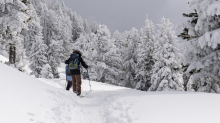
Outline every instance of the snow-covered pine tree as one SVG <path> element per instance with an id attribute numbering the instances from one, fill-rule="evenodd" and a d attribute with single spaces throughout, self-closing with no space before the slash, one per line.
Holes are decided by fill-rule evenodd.
<path id="1" fill-rule="evenodd" d="M 111 44 L 108 45 L 112 45 L 111 49 L 106 53 L 107 58 L 106 56 L 105 60 L 107 60 L 105 62 L 109 67 L 106 72 L 107 72 L 105 76 L 106 82 L 110 84 L 119 85 L 119 84 L 121 81 L 122 76 L 123 74 L 122 69 L 123 71 L 122 62 L 122 57 L 119 56 L 121 55 L 117 53 L 117 49 L 118 50 L 116 46 L 115 47 L 114 42 L 115 41 L 111 40 Z"/>
<path id="2" fill-rule="evenodd" d="M 114 43 L 116 52 L 119 56 L 121 60 L 120 64 L 121 68 L 120 69 L 121 71 L 118 75 L 118 81 L 119 85 L 118 83 L 119 86 L 123 86 L 124 80 L 125 82 L 125 76 L 124 78 L 125 74 L 125 69 L 123 67 L 123 61 L 122 63 L 124 56 L 125 58 L 125 50 L 124 52 L 125 48 L 125 41 L 127 38 L 127 37 L 126 33 L 120 33 L 117 29 L 113 34 L 112 39 Z"/>
<path id="3" fill-rule="evenodd" d="M 85 48 L 83 49 L 85 49 L 83 53 L 85 57 L 84 58 L 85 62 L 89 65 L 89 71 L 90 79 L 96 81 L 98 81 L 98 79 L 97 79 L 99 75 L 98 74 L 96 70 L 97 68 L 97 60 L 99 53 L 98 55 L 97 49 L 98 45 L 97 47 L 98 36 L 96 34 L 92 33 L 89 34 L 89 39 L 86 40 L 89 41 L 85 44 Z"/>
<path id="4" fill-rule="evenodd" d="M 83 56 L 82 56 L 85 61 L 89 66 L 90 79 L 96 81 L 97 81 L 97 76 L 98 76 L 96 72 L 96 68 L 97 60 L 96 60 L 98 56 L 96 48 L 97 48 L 97 41 L 98 39 L 96 34 L 92 33 L 88 34 L 82 33 L 75 43 L 74 42 L 74 47 L 72 48 L 76 49 L 80 49 L 80 50 L 83 54 Z"/>
<path id="5" fill-rule="evenodd" d="M 4 42 L 3 41 L 2 37 L 0 37 L 0 41 L 1 39 L 0 44 L 0 54 L 6 57 L 9 57 L 9 55 L 6 43 Z"/>
<path id="6" fill-rule="evenodd" d="M 61 59 L 65 59 L 65 57 L 63 53 L 64 51 L 63 45 L 63 41 L 62 41 L 60 33 L 61 33 L 59 22 L 58 16 L 57 15 L 54 11 L 50 10 L 49 9 L 46 20 L 47 38 L 47 45 L 49 49 L 48 50 L 48 58 L 49 64 L 51 67 L 54 78 L 59 78 L 59 74 L 57 69 L 60 64 L 63 60 Z"/>
<path id="7" fill-rule="evenodd" d="M 17 41 L 15 45 L 16 47 L 14 48 L 16 48 L 15 52 L 16 50 L 16 55 L 15 64 L 11 65 L 14 67 L 15 67 L 20 71 L 25 72 L 26 71 L 26 67 L 28 63 L 27 60 L 28 59 L 25 52 L 24 46 L 22 40 L 23 42 L 22 37 L 21 39 Z M 20 42 L 21 40 L 21 44 Z"/>
<path id="8" fill-rule="evenodd" d="M 137 65 L 135 71 L 136 76 L 134 80 L 138 82 L 135 88 L 141 90 L 147 91 L 149 89 L 150 85 L 152 71 L 150 70 L 153 68 L 154 62 L 155 61 L 152 56 L 154 51 L 155 36 L 154 31 L 155 27 L 153 23 L 147 18 L 145 22 L 145 26 L 140 30 L 140 43 L 138 44 L 137 53 Z"/>
<path id="9" fill-rule="evenodd" d="M 91 32 L 92 32 L 96 34 L 99 27 L 99 24 L 95 21 L 93 21 L 90 25 Z"/>
<path id="10" fill-rule="evenodd" d="M 133 28 L 130 30 L 132 31 L 126 32 L 128 34 L 124 34 L 127 36 L 124 43 L 125 43 L 124 52 L 123 63 L 123 67 L 125 76 L 124 76 L 125 78 L 123 83 L 122 86 L 130 87 L 131 88 L 135 88 L 137 83 L 134 79 L 136 75 L 135 74 L 137 63 L 137 47 L 140 40 L 140 37 L 137 29 Z"/>
<path id="11" fill-rule="evenodd" d="M 79 38 L 81 33 L 84 33 L 83 19 L 78 15 L 77 14 L 76 12 L 69 11 L 70 20 L 72 21 L 72 34 L 73 38 L 72 36 L 73 42 L 74 42 Z"/>
<path id="12" fill-rule="evenodd" d="M 116 52 L 115 48 L 114 43 L 110 38 L 110 33 L 108 29 L 105 25 L 100 25 L 98 30 L 97 33 L 97 38 L 98 40 L 96 41 L 97 45 L 96 49 L 97 53 L 97 58 L 96 69 L 97 75 L 98 73 L 97 80 L 99 81 L 118 85 L 118 79 L 117 77 L 120 72 L 120 67 L 121 61 L 120 57 Z"/>
<path id="13" fill-rule="evenodd" d="M 29 0 L 32 4 L 35 9 L 36 12 L 39 18 L 40 18 L 45 14 L 44 10 L 45 10 L 46 7 L 47 9 L 46 1 L 44 0 Z M 43 21 L 42 19 L 41 21 Z"/>
<path id="14" fill-rule="evenodd" d="M 122 34 L 117 30 L 113 33 L 112 40 L 114 41 L 114 45 L 115 45 L 117 49 L 117 52 L 122 58 L 123 54 L 123 41 L 124 39 Z"/>
<path id="15" fill-rule="evenodd" d="M 162 24 L 157 24 L 160 28 L 160 30 L 158 30 L 157 37 L 157 41 L 155 44 L 155 51 L 153 57 L 156 61 L 153 67 L 153 73 L 151 77 L 151 87 L 148 89 L 151 91 L 183 91 L 183 81 L 182 76 L 179 71 L 180 65 L 178 65 L 178 60 L 180 56 L 178 52 L 177 45 L 177 36 L 176 36 L 174 31 L 172 30 L 173 26 L 168 19 L 162 18 L 161 20 Z"/>
<path id="16" fill-rule="evenodd" d="M 52 70 L 49 64 L 48 64 L 44 65 L 44 66 L 41 72 L 41 77 L 40 75 L 41 78 L 52 79 L 53 77 Z"/>
<path id="17" fill-rule="evenodd" d="M 187 35 L 189 40 L 185 48 L 181 62 L 184 66 L 188 66 L 186 73 L 189 79 L 188 86 L 187 86 L 189 90 L 199 91 L 206 92 L 215 92 L 220 93 L 219 85 L 220 72 L 219 59 L 220 51 L 219 53 L 220 41 L 220 21 L 219 23 L 220 17 L 220 6 L 219 8 L 220 0 L 192 0 L 189 4 L 189 14 L 184 14 L 189 18 L 184 24 L 184 26 L 187 31 L 184 30 L 185 35 Z M 183 33 L 179 36 L 184 37 Z"/>
<path id="18" fill-rule="evenodd" d="M 47 26 L 48 15 L 49 11 L 48 13 L 48 8 L 46 3 L 45 0 L 30 0 L 34 7 L 38 16 L 40 19 L 40 24 L 42 27 L 42 28 L 43 39 L 45 43 L 48 47 L 49 43 L 48 35 Z"/>
<path id="19" fill-rule="evenodd" d="M 109 50 L 111 46 L 109 45 L 110 39 L 110 33 L 106 26 L 104 25 L 99 25 L 99 29 L 97 31 L 97 39 L 96 44 L 97 42 L 96 52 L 97 50 L 96 72 L 98 74 L 97 79 L 97 81 L 101 82 L 105 82 L 106 81 L 105 77 L 106 73 L 106 71 L 108 68 L 108 67 L 105 62 L 106 58 L 105 60 L 106 55 L 105 57 L 106 54 Z"/>
<path id="20" fill-rule="evenodd" d="M 41 25 L 40 24 L 40 20 L 36 12 L 34 7 L 32 6 L 34 5 L 29 5 L 31 6 L 28 6 L 31 11 L 32 9 L 32 13 L 30 19 L 31 17 L 31 20 L 28 25 L 28 30 L 26 30 L 22 33 L 24 33 L 24 45 L 26 50 L 26 54 L 29 58 L 31 50 L 32 49 L 32 45 L 36 40 L 36 38 L 35 37 L 40 35 L 42 35 L 38 33 L 41 33 L 42 29 Z"/>
<path id="21" fill-rule="evenodd" d="M 84 31 L 86 34 L 90 34 L 91 32 L 90 26 L 87 20 L 84 20 L 83 23 Z"/>
<path id="22" fill-rule="evenodd" d="M 47 57 L 47 47 L 44 43 L 42 39 L 42 36 L 37 35 L 40 37 L 37 37 L 36 35 L 36 41 L 34 42 L 33 43 L 29 58 L 30 60 L 30 64 L 29 66 L 32 71 L 32 73 L 30 74 L 35 75 L 36 78 L 38 78 L 42 76 L 41 74 L 42 72 L 43 67 L 48 63 L 48 61 L 46 55 Z"/>
<path id="23" fill-rule="evenodd" d="M 194 35 L 190 35 L 187 33 L 192 33 L 192 32 L 194 33 L 193 29 L 191 32 L 190 28 L 189 28 L 185 25 L 188 25 L 190 22 L 190 26 L 195 27 L 196 24 L 198 20 L 198 14 L 195 12 L 193 12 L 188 14 L 184 13 L 183 12 L 183 16 L 189 18 L 190 18 L 187 23 L 183 23 L 184 27 L 183 25 L 184 28 L 182 33 L 179 33 L 181 34 L 177 36 L 183 39 L 184 40 L 188 40 L 186 41 L 193 39 L 193 38 L 197 38 L 197 36 L 193 34 Z M 183 75 L 184 85 L 183 83 L 185 91 L 187 91 L 194 90 L 192 89 L 190 89 L 188 90 L 189 87 L 191 88 L 193 88 L 189 86 L 192 86 L 190 85 L 193 84 L 191 80 L 190 81 L 191 74 L 190 74 L 186 72 L 189 66 L 189 64 L 183 64 L 182 62 L 182 67 Z M 187 43 L 186 46 L 188 45 Z M 187 48 L 189 48 L 188 46 Z M 188 52 L 187 50 L 186 52 Z M 189 81 L 189 85 L 188 83 Z"/>
<path id="24" fill-rule="evenodd" d="M 69 9 L 70 8 L 67 8 L 64 4 L 64 2 L 62 5 L 63 17 L 61 29 L 62 29 L 61 32 L 63 33 L 61 33 L 63 41 L 64 52 L 64 56 L 66 57 L 66 60 L 72 52 L 73 42 L 72 27 L 72 22 L 68 13 Z"/>
<path id="25" fill-rule="evenodd" d="M 3 0 L 5 1 L 0 1 L 0 21 L 1 19 L 0 23 L 1 27 L 0 30 L 2 38 L 1 42 L 9 52 L 9 64 L 16 67 L 17 68 L 21 71 L 25 71 L 26 62 L 26 58 L 25 53 L 23 46 L 23 38 L 21 34 L 22 30 L 27 29 L 28 24 L 27 24 L 30 19 L 31 12 L 32 11 L 28 9 L 29 1 L 25 0 Z M 10 47 L 10 52 L 9 50 Z"/>
<path id="26" fill-rule="evenodd" d="M 54 1 L 49 2 L 49 9 L 53 10 L 55 12 L 58 19 L 57 21 L 59 22 L 60 34 L 59 32 L 60 39 L 58 40 L 62 41 L 62 45 L 64 49 L 64 52 L 62 53 L 64 56 L 66 60 L 69 56 L 69 55 L 72 51 L 72 21 L 71 21 L 69 16 L 68 13 L 68 7 L 67 9 L 64 3 L 62 3 L 62 5 L 56 0 L 52 0 Z"/>
<path id="27" fill-rule="evenodd" d="M 40 18 L 38 17 L 36 11 L 35 13 L 35 9 L 32 5 L 28 8 L 31 8 L 32 12 L 31 18 L 31 22 L 28 27 L 29 27 L 29 30 L 27 31 L 26 38 L 28 39 L 26 43 L 27 44 L 28 44 L 26 48 L 27 53 L 29 57 L 30 66 L 29 64 L 29 66 L 32 71 L 32 73 L 31 74 L 38 78 L 41 77 L 41 72 L 44 66 L 48 63 L 47 58 L 47 48 L 48 48 L 44 43 L 42 33 L 42 28 L 40 24 Z"/>
<path id="28" fill-rule="evenodd" d="M 80 35 L 80 36 L 73 45 L 73 49 L 80 49 L 83 53 L 86 52 L 87 52 L 88 46 L 87 48 L 90 39 L 90 35 L 88 34 L 83 33 L 81 34 Z"/>
<path id="29" fill-rule="evenodd" d="M 59 41 L 59 36 L 57 36 L 53 34 L 53 36 L 51 37 L 48 53 L 48 57 L 49 65 L 51 66 L 52 72 L 54 78 L 58 78 L 60 77 L 58 71 L 58 67 L 63 60 L 61 59 L 65 59 L 64 58 L 63 54 L 62 54 L 64 50 L 62 46 L 61 41 Z"/>

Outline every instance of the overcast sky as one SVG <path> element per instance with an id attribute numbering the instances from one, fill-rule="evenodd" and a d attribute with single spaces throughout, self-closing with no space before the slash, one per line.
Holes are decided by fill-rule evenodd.
<path id="1" fill-rule="evenodd" d="M 145 25 L 144 24 L 146 18 L 146 14 L 147 14 L 149 19 L 153 21 L 154 25 L 160 23 L 160 19 L 164 16 L 165 18 L 169 18 L 172 23 L 177 24 L 183 21 L 182 13 L 187 12 L 188 2 L 190 0 L 57 0 L 61 2 L 64 1 L 65 5 L 72 9 L 74 11 L 84 19 L 89 20 L 87 21 L 92 22 L 94 20 L 101 23 L 106 25 L 112 33 L 116 30 L 118 30 L 122 32 L 129 30 L 133 27 L 137 28 L 138 30 Z"/>

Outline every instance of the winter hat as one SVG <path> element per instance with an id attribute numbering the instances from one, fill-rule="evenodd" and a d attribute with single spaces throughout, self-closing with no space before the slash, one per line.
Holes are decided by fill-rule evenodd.
<path id="1" fill-rule="evenodd" d="M 74 48 L 73 53 L 80 53 L 78 54 L 82 55 L 81 51 L 79 49 L 75 49 Z"/>

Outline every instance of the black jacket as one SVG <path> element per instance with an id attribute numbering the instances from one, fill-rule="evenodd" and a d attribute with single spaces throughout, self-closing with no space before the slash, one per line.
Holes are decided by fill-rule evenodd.
<path id="1" fill-rule="evenodd" d="M 81 56 L 82 54 L 81 53 L 76 51 L 77 52 L 73 52 L 79 54 L 80 62 L 83 67 L 87 69 L 88 67 L 88 66 L 84 61 Z M 81 74 L 79 69 L 78 71 L 77 69 L 75 70 L 70 69 L 71 76 L 72 75 L 77 75 Z M 69 61 L 70 57 L 69 59 L 65 61 L 65 64 L 69 64 Z M 72 54 L 71 53 L 71 55 L 72 55 Z"/>

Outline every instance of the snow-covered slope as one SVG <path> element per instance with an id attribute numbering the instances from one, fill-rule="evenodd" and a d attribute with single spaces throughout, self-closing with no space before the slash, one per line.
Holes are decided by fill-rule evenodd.
<path id="1" fill-rule="evenodd" d="M 37 80 L 19 71 L 4 64 L 0 63 L 0 69 L 1 67 L 0 76 L 0 85 L 1 83 L 0 90 L 0 123 L 30 123 L 31 121 L 38 122 L 45 122 L 45 123 L 62 121 L 63 122 L 69 122 L 71 118 L 71 112 L 74 109 L 72 104 L 71 99 L 73 100 L 76 98 L 68 92 L 52 87 Z"/>
<path id="2" fill-rule="evenodd" d="M 118 121 L 121 122 L 127 122 L 127 113 L 123 110 L 117 112 L 113 112 L 118 110 L 111 107 L 116 106 L 117 102 L 112 94 L 107 92 L 109 90 L 103 91 L 99 91 L 97 90 L 93 92 L 86 91 L 87 87 L 83 88 L 84 89 L 83 94 L 86 95 L 86 98 L 80 98 L 76 96 L 73 92 L 64 90 L 65 89 L 58 85 L 65 85 L 65 79 L 63 78 L 55 80 L 50 80 L 46 84 L 15 69 L 4 64 L 0 63 L 0 69 L 1 67 L 0 76 L 0 123 L 16 123 L 14 122 L 23 123 L 28 123 L 32 122 L 37 123 L 82 123 L 94 122 L 98 123 Z M 92 84 L 95 86 L 101 86 L 104 84 Z M 124 106 L 119 106 L 121 107 L 117 109 L 122 109 Z M 85 84 L 89 82 L 88 81 L 84 81 Z M 111 86 L 107 86 L 105 87 L 112 88 Z M 63 71 L 65 70 L 61 71 L 61 76 Z M 119 117 L 119 115 L 122 116 L 124 117 Z"/>
<path id="3" fill-rule="evenodd" d="M 3 63 L 7 62 L 8 60 L 9 59 L 1 55 L 0 56 L 0 62 Z"/>
<path id="4" fill-rule="evenodd" d="M 47 80 L 43 79 L 38 80 L 4 64 L 0 63 L 0 123 L 45 123 L 147 123 L 145 122 L 152 123 L 219 123 L 220 99 L 220 95 L 216 94 L 180 92 L 143 92 L 126 88 L 95 82 L 91 82 L 92 87 L 92 91 L 89 91 L 89 80 L 83 80 L 82 89 L 83 93 L 81 93 L 87 97 L 81 98 L 77 97 L 72 91 L 66 91 L 64 88 L 65 84 L 64 65 L 61 65 L 59 71 L 61 75 L 60 79 Z"/>

